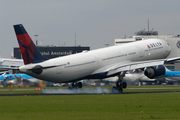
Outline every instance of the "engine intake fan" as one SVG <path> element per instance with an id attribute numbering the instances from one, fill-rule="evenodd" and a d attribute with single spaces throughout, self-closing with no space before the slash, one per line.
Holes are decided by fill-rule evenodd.
<path id="1" fill-rule="evenodd" d="M 147 68 L 144 72 L 144 76 L 145 74 L 148 78 L 153 79 L 157 77 L 159 77 L 165 75 L 166 70 L 164 66 L 162 65 L 159 67 L 154 66 Z"/>

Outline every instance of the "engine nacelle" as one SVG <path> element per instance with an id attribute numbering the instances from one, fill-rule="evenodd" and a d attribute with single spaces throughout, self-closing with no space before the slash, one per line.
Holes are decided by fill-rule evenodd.
<path id="1" fill-rule="evenodd" d="M 164 66 L 163 65 L 159 67 L 154 66 L 147 68 L 144 72 L 144 76 L 145 74 L 148 78 L 153 79 L 157 77 L 159 77 L 165 75 L 166 70 Z"/>
<path id="2" fill-rule="evenodd" d="M 37 65 L 36 66 L 32 68 L 32 72 L 36 74 L 41 74 L 43 72 L 42 67 L 43 66 Z"/>

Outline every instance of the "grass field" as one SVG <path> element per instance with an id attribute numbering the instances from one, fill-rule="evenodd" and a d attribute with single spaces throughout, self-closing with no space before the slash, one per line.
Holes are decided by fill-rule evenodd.
<path id="1" fill-rule="evenodd" d="M 179 104 L 180 98 L 180 93 L 144 93 L 142 94 L 109 94 L 87 95 L 63 95 L 41 96 L 0 96 L 0 120 L 25 120 L 23 119 L 32 120 L 72 120 L 70 119 L 77 120 L 110 120 L 114 119 L 131 120 L 147 119 L 148 120 L 152 119 L 175 120 L 180 120 L 180 102 Z M 167 87 L 174 90 L 174 91 L 178 91 L 180 86 L 176 86 L 172 87 L 166 86 Z M 163 89 L 152 89 L 155 91 L 163 90 L 166 87 L 158 87 Z M 147 90 L 151 90 L 152 87 L 148 87 Z M 7 91 L 0 91 L 0 92 L 9 92 Z M 133 89 L 128 89 L 131 90 Z"/>

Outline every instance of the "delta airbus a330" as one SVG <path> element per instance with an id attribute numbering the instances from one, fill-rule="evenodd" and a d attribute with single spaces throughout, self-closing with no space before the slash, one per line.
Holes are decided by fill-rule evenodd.
<path id="1" fill-rule="evenodd" d="M 63 83 L 71 82 L 73 83 L 71 88 L 82 88 L 82 83 L 77 81 L 84 79 L 101 79 L 114 76 L 118 76 L 119 79 L 113 89 L 121 93 L 124 87 L 125 89 L 127 86 L 126 82 L 122 82 L 124 76 L 126 72 L 130 70 L 143 69 L 146 76 L 152 79 L 156 77 L 163 76 L 165 73 L 165 69 L 163 65 L 165 61 L 170 61 L 164 59 L 170 54 L 171 48 L 167 42 L 163 40 L 157 39 L 152 39 L 134 42 L 116 46 L 89 51 L 84 51 L 81 53 L 69 55 L 67 56 L 50 59 L 49 60 L 42 56 L 39 51 L 36 47 L 25 29 L 22 24 L 17 24 L 19 25 L 14 25 L 16 35 L 19 45 L 24 62 L 25 65 L 19 67 L 19 71 L 27 74 L 36 78 L 47 81 Z M 180 58 L 169 59 L 172 60 L 178 59 Z"/>

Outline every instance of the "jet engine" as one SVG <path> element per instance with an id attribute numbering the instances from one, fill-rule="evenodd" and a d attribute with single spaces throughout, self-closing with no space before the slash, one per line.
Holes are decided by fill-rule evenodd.
<path id="1" fill-rule="evenodd" d="M 144 72 L 144 75 L 151 79 L 153 79 L 157 77 L 163 76 L 165 74 L 166 70 L 164 66 L 162 64 L 160 67 L 154 66 L 146 68 Z"/>

